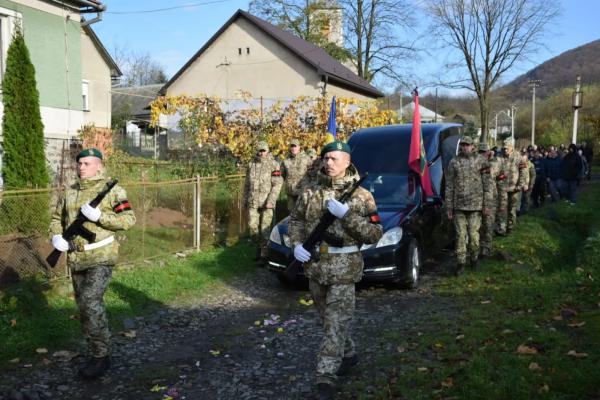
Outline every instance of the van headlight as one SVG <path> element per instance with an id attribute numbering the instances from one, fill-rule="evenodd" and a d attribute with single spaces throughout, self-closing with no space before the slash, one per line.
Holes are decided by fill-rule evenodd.
<path id="1" fill-rule="evenodd" d="M 380 239 L 375 247 L 377 248 L 387 246 L 395 245 L 399 243 L 403 235 L 403 231 L 401 227 L 396 227 L 391 229 L 384 233 L 381 239 Z"/>
<path id="2" fill-rule="evenodd" d="M 271 231 L 269 239 L 270 241 L 275 243 L 277 244 L 281 244 L 281 236 L 279 232 L 278 226 L 275 226 Z"/>

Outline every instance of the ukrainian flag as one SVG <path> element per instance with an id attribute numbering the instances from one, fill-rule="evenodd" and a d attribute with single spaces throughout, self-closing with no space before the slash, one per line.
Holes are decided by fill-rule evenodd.
<path id="1" fill-rule="evenodd" d="M 336 100 L 335 96 L 333 96 L 330 109 L 327 128 L 328 133 L 325 145 L 326 144 L 330 143 L 336 140 Z"/>

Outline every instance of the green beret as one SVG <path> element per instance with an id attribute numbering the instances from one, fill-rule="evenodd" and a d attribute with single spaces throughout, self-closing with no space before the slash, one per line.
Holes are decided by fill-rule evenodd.
<path id="1" fill-rule="evenodd" d="M 473 139 L 471 137 L 467 136 L 462 136 L 460 140 L 460 143 L 463 143 L 472 145 L 473 143 Z"/>
<path id="2" fill-rule="evenodd" d="M 321 151 L 321 157 L 323 157 L 326 153 L 334 151 L 340 151 L 345 152 L 349 154 L 351 154 L 351 150 L 348 144 L 344 142 L 340 141 L 334 141 L 324 146 Z"/>
<path id="3" fill-rule="evenodd" d="M 87 157 L 89 156 L 96 157 L 102 160 L 103 158 L 102 152 L 101 151 L 95 148 L 89 148 L 81 151 L 76 157 L 76 161 L 80 161 L 80 158 Z"/>

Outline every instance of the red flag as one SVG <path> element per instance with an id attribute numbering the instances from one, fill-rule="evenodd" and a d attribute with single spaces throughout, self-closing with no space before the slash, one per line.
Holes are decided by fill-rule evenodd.
<path id="1" fill-rule="evenodd" d="M 411 140 L 408 163 L 409 163 L 409 168 L 419 174 L 423 191 L 426 196 L 433 196 L 433 190 L 431 184 L 431 179 L 429 173 L 429 169 L 426 158 L 423 141 L 421 127 L 419 104 L 419 99 L 417 89 L 414 89 L 414 107 L 412 131 L 411 136 Z"/>

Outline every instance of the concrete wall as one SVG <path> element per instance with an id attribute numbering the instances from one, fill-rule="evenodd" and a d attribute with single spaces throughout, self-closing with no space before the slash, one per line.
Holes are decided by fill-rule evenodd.
<path id="1" fill-rule="evenodd" d="M 84 112 L 84 124 L 93 124 L 98 127 L 111 128 L 111 75 L 109 67 L 89 36 L 82 30 L 81 37 L 82 61 L 82 78 L 88 82 L 89 93 L 88 110 Z"/>
<path id="2" fill-rule="evenodd" d="M 226 99 L 238 98 L 240 91 L 249 92 L 254 98 L 277 99 L 287 99 L 303 95 L 308 96 L 321 96 L 323 84 L 314 67 L 308 64 L 243 18 L 239 18 L 225 30 L 205 52 L 189 66 L 167 90 L 167 95 L 179 95 L 184 94 L 193 96 L 200 94 L 214 95 Z M 335 87 L 331 83 L 328 87 L 328 93 L 346 97 L 353 97 L 361 99 L 368 99 L 367 97 Z"/>

